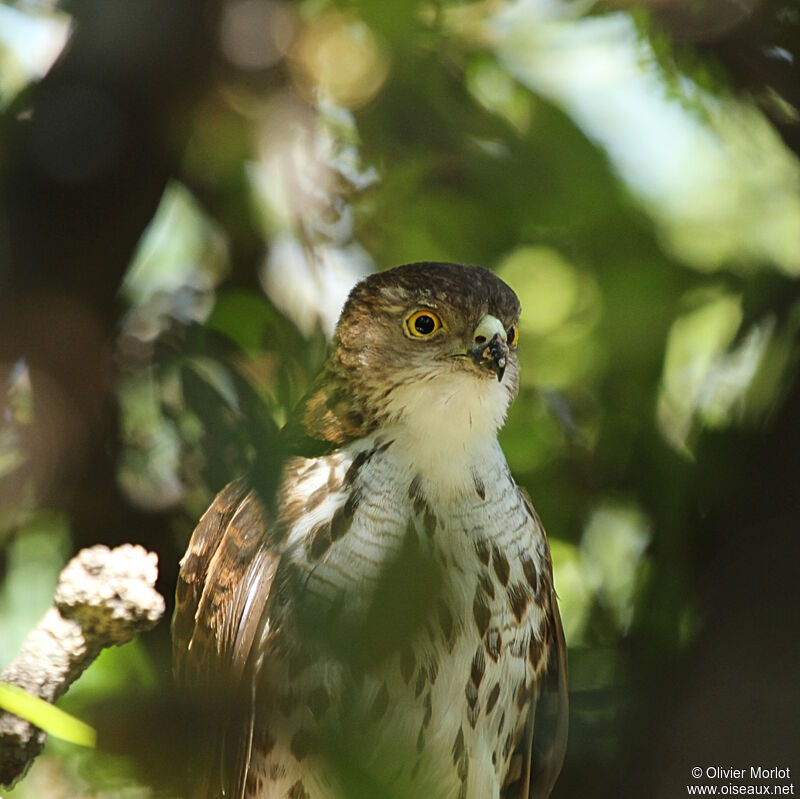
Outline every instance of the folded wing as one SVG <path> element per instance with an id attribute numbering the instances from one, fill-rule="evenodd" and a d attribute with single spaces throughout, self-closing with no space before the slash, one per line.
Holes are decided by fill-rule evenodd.
<path id="1" fill-rule="evenodd" d="M 198 777 L 193 795 L 199 799 L 238 798 L 243 796 L 252 742 L 255 690 L 258 662 L 257 644 L 268 632 L 268 606 L 279 557 L 270 540 L 262 506 L 243 479 L 231 483 L 222 490 L 198 523 L 182 561 L 176 592 L 176 607 L 172 625 L 174 674 L 190 700 L 198 703 L 214 714 L 213 724 L 204 725 L 212 737 L 201 742 L 202 752 L 197 762 L 206 772 Z"/>

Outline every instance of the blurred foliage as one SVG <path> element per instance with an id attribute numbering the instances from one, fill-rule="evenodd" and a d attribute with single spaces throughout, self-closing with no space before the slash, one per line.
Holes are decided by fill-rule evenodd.
<path id="1" fill-rule="evenodd" d="M 670 704 L 713 625 L 713 608 L 730 597 L 714 580 L 726 551 L 738 569 L 753 555 L 742 535 L 768 522 L 768 535 L 781 544 L 800 474 L 776 449 L 792 426 L 800 314 L 800 172 L 794 140 L 798 97 L 773 69 L 799 57 L 797 8 L 789 2 L 752 6 L 723 26 L 725 3 L 706 3 L 694 18 L 678 1 L 626 8 L 535 0 L 431 3 L 225 0 L 206 9 L 211 53 L 196 94 L 172 104 L 136 95 L 137 113 L 156 120 L 138 144 L 173 160 L 137 194 L 137 171 L 124 160 L 142 120 L 114 93 L 143 74 L 153 87 L 180 80 L 143 62 L 149 46 L 170 66 L 172 36 L 188 36 L 158 4 L 107 3 L 101 16 L 92 2 L 0 4 L 0 134 L 11 141 L 31 118 L 30 143 L 4 159 L 7 175 L 29 154 L 36 179 L 64 190 L 78 255 L 48 217 L 29 222 L 32 239 L 59 257 L 37 259 L 41 283 L 0 275 L 0 287 L 22 285 L 32 296 L 79 299 L 78 318 L 99 319 L 114 365 L 107 385 L 90 381 L 91 392 L 114 408 L 104 429 L 85 422 L 79 401 L 36 347 L 63 331 L 35 318 L 8 364 L 0 432 L 0 575 L 0 667 L 8 661 L 46 606 L 68 551 L 101 539 L 142 541 L 160 552 L 163 590 L 172 595 L 176 565 L 193 525 L 216 491 L 236 475 L 275 467 L 275 434 L 319 368 L 340 307 L 353 283 L 370 271 L 409 261 L 437 259 L 486 264 L 504 278 L 521 297 L 522 390 L 500 439 L 517 480 L 528 488 L 548 528 L 570 655 L 571 744 L 557 796 L 656 796 L 688 778 L 688 767 L 657 762 Z M 149 733 L 112 718 L 114 744 L 85 754 L 54 743 L 11 796 L 144 796 L 164 790 L 134 739 Z M 166 630 L 159 637 L 104 653 L 63 701 L 77 715 L 102 718 L 115 703 L 158 701 L 170 680 Z M 722 45 L 744 25 L 765 36 L 781 7 L 787 14 L 779 45 L 767 39 L 747 81 Z M 23 269 L 12 197 L 7 197 L 0 246 L 11 276 Z M 138 211 L 145 224 L 113 228 L 122 244 L 112 247 L 100 206 Z M 49 80 L 74 58 L 91 66 L 78 95 Z M 63 346 L 83 363 L 106 351 L 67 329 Z M 762 513 L 756 481 L 786 487 Z M 638 782 L 620 779 L 645 762 Z M 767 607 L 797 613 L 780 598 Z"/>

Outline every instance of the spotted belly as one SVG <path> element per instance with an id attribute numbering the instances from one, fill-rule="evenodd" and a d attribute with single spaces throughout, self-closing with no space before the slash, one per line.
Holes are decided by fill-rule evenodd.
<path id="1" fill-rule="evenodd" d="M 520 562 L 511 567 L 497 550 L 497 573 L 490 562 L 476 576 L 472 602 L 455 608 L 445 602 L 439 604 L 420 640 L 403 648 L 389 664 L 386 675 L 377 675 L 366 698 L 371 720 L 381 719 L 367 736 L 364 752 L 369 752 L 368 767 L 385 784 L 393 787 L 393 795 L 470 798 L 497 797 L 512 768 L 514 753 L 522 745 L 547 655 L 547 622 L 537 608 L 535 587 L 511 582 L 511 576 L 518 571 L 525 576 Z"/>
<path id="2" fill-rule="evenodd" d="M 479 546 L 474 555 L 483 566 L 467 578 L 474 582 L 471 602 L 464 602 L 464 593 L 439 598 L 417 636 L 380 662 L 362 670 L 337 656 L 305 663 L 287 652 L 281 674 L 272 674 L 270 683 L 288 687 L 260 717 L 280 721 L 256 737 L 250 783 L 253 796 L 331 799 L 364 794 L 363 785 L 372 786 L 366 795 L 396 797 L 433 797 L 471 799 L 499 797 L 525 733 L 542 670 L 547 659 L 548 622 L 535 601 L 541 580 L 526 577 L 525 559 L 507 560 L 498 548 L 485 554 Z"/>
<path id="3" fill-rule="evenodd" d="M 362 471 L 354 475 L 346 461 L 336 467 L 349 476 L 349 497 L 327 496 L 327 514 L 338 526 L 325 528 L 318 512 L 307 531 L 290 534 L 296 557 L 285 559 L 283 608 L 278 608 L 261 681 L 267 688 L 255 731 L 247 793 L 256 799 L 342 799 L 349 796 L 484 799 L 499 797 L 524 739 L 548 654 L 549 620 L 541 608 L 551 588 L 544 564 L 545 538 L 506 470 L 503 482 L 489 490 L 477 479 L 470 495 L 449 506 L 426 493 L 424 481 L 377 456 L 361 457 Z"/>

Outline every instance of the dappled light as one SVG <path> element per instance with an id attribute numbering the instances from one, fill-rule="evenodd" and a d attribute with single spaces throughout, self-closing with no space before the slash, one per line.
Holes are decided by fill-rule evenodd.
<path id="1" fill-rule="evenodd" d="M 633 620 L 637 588 L 644 574 L 646 551 L 650 538 L 650 522 L 638 508 L 618 502 L 606 502 L 592 511 L 586 522 L 579 546 L 558 540 L 553 546 L 554 567 L 565 623 L 566 632 L 575 647 L 587 646 L 613 642 L 613 636 L 627 632 Z M 591 628 L 592 611 L 595 606 L 609 616 L 610 628 L 613 632 L 611 640 L 603 641 L 603 635 L 598 636 L 598 628 Z"/>
<path id="2" fill-rule="evenodd" d="M 228 270 L 226 243 L 222 232 L 202 210 L 187 190 L 178 183 L 167 188 L 155 216 L 143 235 L 124 281 L 121 291 L 131 308 L 124 322 L 125 333 L 142 341 L 151 341 L 166 330 L 174 320 L 183 323 L 204 322 L 214 305 L 214 289 Z"/>
<path id="3" fill-rule="evenodd" d="M 665 356 L 663 381 L 658 406 L 658 420 L 665 438 L 680 451 L 690 452 L 692 436 L 697 424 L 714 429 L 722 429 L 747 417 L 748 393 L 752 388 L 771 342 L 775 325 L 774 317 L 762 320 L 737 337 L 742 321 L 741 297 L 714 291 L 707 296 L 694 298 L 699 305 L 675 320 L 669 334 Z"/>
<path id="4" fill-rule="evenodd" d="M 541 388 L 564 389 L 590 379 L 602 368 L 601 344 L 593 333 L 602 315 L 602 296 L 592 275 L 571 264 L 555 250 L 543 247 L 526 247 L 515 251 L 504 258 L 498 266 L 498 273 L 517 291 L 524 309 L 519 326 L 526 341 L 521 353 L 523 367 L 522 382 Z"/>
<path id="5" fill-rule="evenodd" d="M 326 10 L 314 17 L 301 34 L 292 54 L 292 62 L 296 68 L 295 74 L 302 89 L 314 99 L 322 97 L 347 107 L 357 107 L 371 101 L 380 89 L 388 73 L 388 53 L 364 21 L 334 10 Z"/>
<path id="6" fill-rule="evenodd" d="M 633 619 L 636 584 L 641 575 L 643 557 L 650 538 L 649 521 L 638 508 L 620 504 L 614 505 L 610 503 L 594 511 L 588 521 L 581 543 L 581 555 L 586 571 L 586 581 L 596 592 L 600 601 L 612 613 L 615 624 L 621 632 L 626 632 Z"/>
<path id="7" fill-rule="evenodd" d="M 270 0 L 239 0 L 225 5 L 220 26 L 220 44 L 223 55 L 233 66 L 246 70 L 264 70 L 274 65 L 287 54 L 294 38 L 298 25 L 295 11 L 289 3 Z"/>
<path id="8" fill-rule="evenodd" d="M 42 77 L 54 62 L 67 42 L 70 28 L 70 16 L 62 10 L 46 4 L 33 8 L 22 9 L 4 4 L 0 6 L 0 107 L 6 107 L 19 92 L 33 79 Z"/>
<path id="9" fill-rule="evenodd" d="M 800 194 L 796 156 L 788 151 L 762 115 L 748 100 L 711 94 L 685 75 L 676 91 L 665 81 L 655 48 L 642 35 L 631 16 L 623 14 L 576 18 L 574 5 L 522 0 L 509 5 L 488 21 L 487 39 L 512 76 L 562 107 L 591 138 L 604 148 L 616 171 L 662 230 L 665 242 L 680 260 L 701 269 L 715 269 L 731 263 L 747 267 L 764 260 L 793 275 L 800 269 Z"/>
<path id="10" fill-rule="evenodd" d="M 2 633 L 3 647 L 0 651 L 0 669 L 4 668 L 13 658 L 31 627 L 35 625 L 50 603 L 59 573 L 69 548 L 69 528 L 65 516 L 45 511 L 31 511 L 16 521 L 17 531 L 14 541 L 3 541 L 5 559 L 8 565 L 8 574 L 0 590 L 0 615 L 3 620 Z"/>

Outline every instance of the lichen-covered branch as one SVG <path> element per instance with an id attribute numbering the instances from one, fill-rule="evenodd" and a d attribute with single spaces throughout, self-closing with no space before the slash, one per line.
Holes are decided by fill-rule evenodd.
<path id="1" fill-rule="evenodd" d="M 29 635 L 19 655 L 0 675 L 0 680 L 20 687 L 38 697 L 53 702 L 67 690 L 105 647 L 126 643 L 136 634 L 151 629 L 163 616 L 165 609 L 164 599 L 154 588 L 158 572 L 156 555 L 139 546 L 125 545 L 112 549 L 101 545 L 82 550 L 62 571 L 53 604 L 39 624 Z M 43 747 L 46 735 L 43 731 L 15 715 L 0 710 L 0 785 L 10 785 L 22 776 Z"/>

